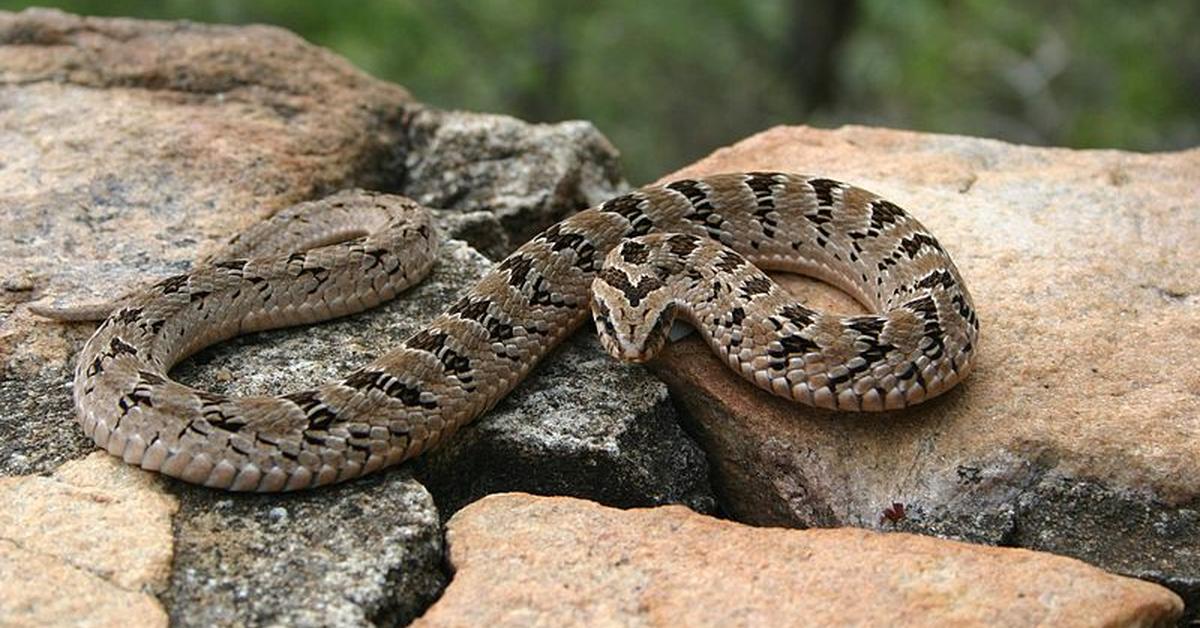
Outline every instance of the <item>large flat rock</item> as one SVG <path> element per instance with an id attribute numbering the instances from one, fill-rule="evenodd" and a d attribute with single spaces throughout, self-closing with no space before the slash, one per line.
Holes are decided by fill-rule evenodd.
<path id="1" fill-rule="evenodd" d="M 622 511 L 571 498 L 507 494 L 489 496 L 463 509 L 450 520 L 447 538 L 454 579 L 438 602 L 414 626 L 548 626 L 571 625 L 682 626 L 874 625 L 1169 626 L 1183 609 L 1179 598 L 1161 586 L 1115 576 L 1077 560 L 1024 550 L 981 546 L 902 533 L 880 533 L 856 529 L 804 530 L 752 527 L 700 515 L 679 506 Z"/>
<path id="2" fill-rule="evenodd" d="M 35 493 L 42 476 L 88 456 L 94 449 L 75 421 L 69 393 L 73 357 L 95 325 L 50 323 L 33 316 L 24 304 L 44 298 L 76 303 L 114 295 L 129 285 L 180 272 L 245 226 L 295 202 L 358 186 L 414 196 L 438 208 L 438 227 L 448 236 L 470 240 L 493 257 L 503 255 L 520 236 L 623 189 L 615 149 L 587 122 L 536 126 L 503 116 L 437 111 L 414 101 L 403 89 L 368 77 L 340 58 L 280 29 L 86 18 L 32 9 L 18 14 L 0 12 L 0 234 L 0 380 L 0 476 L 20 477 L 20 501 Z M 210 624 L 305 623 L 318 626 L 400 623 L 420 612 L 444 583 L 439 502 L 451 508 L 488 490 L 561 490 L 618 503 L 647 504 L 681 501 L 712 509 L 704 455 L 678 426 L 664 386 L 647 374 L 599 360 L 582 338 L 555 355 L 526 384 L 525 401 L 514 400 L 438 457 L 440 471 L 431 495 L 402 468 L 341 486 L 290 497 L 235 496 L 155 479 L 144 490 L 180 507 L 167 521 L 174 538 L 153 584 L 114 589 L 123 574 L 98 579 L 67 566 L 26 589 L 17 607 L 0 601 L 0 625 L 20 619 L 18 607 L 60 608 L 60 617 L 114 624 L 114 608 L 146 608 L 149 623 Z M 366 313 L 316 326 L 258 334 L 213 347 L 182 364 L 174 375 L 189 383 L 228 393 L 283 393 L 345 374 L 387 350 L 450 304 L 492 264 L 462 241 L 449 241 L 431 277 L 398 300 Z M 21 574 L 38 554 L 28 548 L 57 543 L 56 532 L 34 526 L 17 547 L 0 538 L 0 574 Z M 584 393 L 539 394 L 548 389 L 598 390 L 608 381 L 620 382 L 630 393 L 616 398 L 624 413 L 606 418 Z M 131 554 L 159 551 L 160 538 L 135 534 L 109 539 Z M 81 518 L 72 544 L 105 537 L 102 519 Z M 531 450 L 508 433 L 514 428 L 542 439 Z M 543 403 L 548 399 L 571 421 L 554 421 Z M 556 470 L 530 485 L 521 467 L 535 473 Z M 493 453 L 487 465 L 472 456 L 482 448 Z M 106 605 L 80 603 L 104 595 Z M 95 544 L 101 555 L 113 544 Z"/>
<path id="3" fill-rule="evenodd" d="M 696 337 L 675 344 L 654 370 L 667 381 L 715 466 L 714 478 L 725 510 L 739 520 L 766 525 L 891 527 L 989 543 L 1044 549 L 1169 585 L 1195 603 L 1200 588 L 1200 279 L 1200 150 L 1155 154 L 1023 147 L 990 140 L 853 127 L 830 130 L 781 126 L 724 149 L 670 177 L 743 170 L 784 170 L 818 174 L 864 186 L 905 207 L 932 231 L 955 259 L 974 297 L 983 328 L 976 370 L 963 384 L 941 398 L 905 411 L 878 415 L 839 414 L 802 407 L 763 394 L 727 370 Z M 787 284 L 813 305 L 837 311 L 860 312 L 848 298 L 821 283 L 796 279 Z"/>

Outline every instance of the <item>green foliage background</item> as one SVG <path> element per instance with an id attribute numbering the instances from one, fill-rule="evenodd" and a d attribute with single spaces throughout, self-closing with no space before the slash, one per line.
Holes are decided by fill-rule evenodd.
<path id="1" fill-rule="evenodd" d="M 767 0 L 739 2 L 516 0 L 364 0 L 345 2 L 309 0 L 47 0 L 47 4 L 75 13 L 235 23 L 259 22 L 280 25 L 344 55 L 368 72 L 406 86 L 419 99 L 441 107 L 507 113 L 535 121 L 590 119 L 622 150 L 631 182 L 642 183 L 702 156 L 714 148 L 776 124 L 834 125 L 857 123 L 986 136 L 1028 143 L 1156 151 L 1200 144 L 1200 6 L 1196 0 L 993 1 L 989 0 Z M 20 10 L 29 3 L 0 0 L 0 9 Z"/>

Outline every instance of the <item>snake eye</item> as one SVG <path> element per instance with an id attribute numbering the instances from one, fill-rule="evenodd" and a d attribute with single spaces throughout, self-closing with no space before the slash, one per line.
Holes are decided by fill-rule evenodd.
<path id="1" fill-rule="evenodd" d="M 610 310 L 606 304 L 598 296 L 594 296 L 592 300 L 592 308 L 593 319 L 597 326 L 597 330 L 603 333 L 613 333 L 613 328 L 610 318 Z"/>
<path id="2" fill-rule="evenodd" d="M 664 307 L 647 336 L 647 344 L 659 342 L 660 337 L 664 342 L 667 337 L 669 331 L 674 322 L 675 316 L 675 304 L 673 302 Z"/>

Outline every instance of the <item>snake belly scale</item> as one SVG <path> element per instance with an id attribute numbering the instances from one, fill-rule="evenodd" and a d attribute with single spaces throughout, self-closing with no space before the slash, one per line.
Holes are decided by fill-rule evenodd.
<path id="1" fill-rule="evenodd" d="M 417 456 L 484 413 L 519 383 L 536 363 L 592 315 L 606 350 L 632 362 L 650 359 L 663 347 L 672 320 L 678 316 L 690 321 L 733 371 L 773 394 L 818 407 L 856 411 L 896 409 L 918 403 L 948 390 L 971 370 L 980 328 L 969 293 L 945 249 L 918 222 L 892 203 L 861 189 L 828 179 L 781 173 L 737 173 L 647 186 L 571 216 L 531 239 L 498 265 L 446 311 L 391 351 L 338 381 L 276 397 L 231 397 L 189 388 L 168 378 L 172 365 L 205 346 L 252 330 L 308 323 L 373 307 L 421 279 L 431 266 L 438 236 L 425 209 L 396 196 L 359 194 L 294 206 L 236 237 L 214 260 L 123 297 L 82 349 L 75 372 L 74 395 L 79 421 L 98 446 L 134 465 L 198 484 L 239 491 L 295 490 L 347 480 Z M 840 316 L 811 310 L 788 296 L 762 270 L 790 271 L 816 277 L 841 288 L 875 312 L 865 316 Z"/>

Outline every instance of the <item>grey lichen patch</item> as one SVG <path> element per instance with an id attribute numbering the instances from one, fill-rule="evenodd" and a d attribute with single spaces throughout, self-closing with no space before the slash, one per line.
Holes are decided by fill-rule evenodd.
<path id="1" fill-rule="evenodd" d="M 451 209 L 462 212 L 487 211 L 497 216 L 515 246 L 574 211 L 600 203 L 624 191 L 627 187 L 621 176 L 618 152 L 590 122 L 574 121 L 555 124 L 531 124 L 506 116 L 415 108 L 406 125 L 403 193 L 432 207 Z"/>
<path id="2" fill-rule="evenodd" d="M 48 366 L 32 374 L 18 374 L 11 368 L 0 371 L 0 436 L 0 476 L 13 476 L 48 472 L 67 461 L 80 458 L 94 449 L 93 443 L 83 433 L 75 421 L 70 387 L 71 369 L 64 366 Z"/>
<path id="3" fill-rule="evenodd" d="M 394 472 L 363 478 L 347 490 L 319 490 L 287 495 L 234 495 L 174 483 L 172 487 L 182 506 L 175 520 L 176 551 L 170 588 L 164 596 L 174 626 L 241 625 L 326 625 L 349 626 L 400 625 L 410 622 L 438 595 L 445 583 L 441 529 L 430 495 L 404 472 Z"/>

